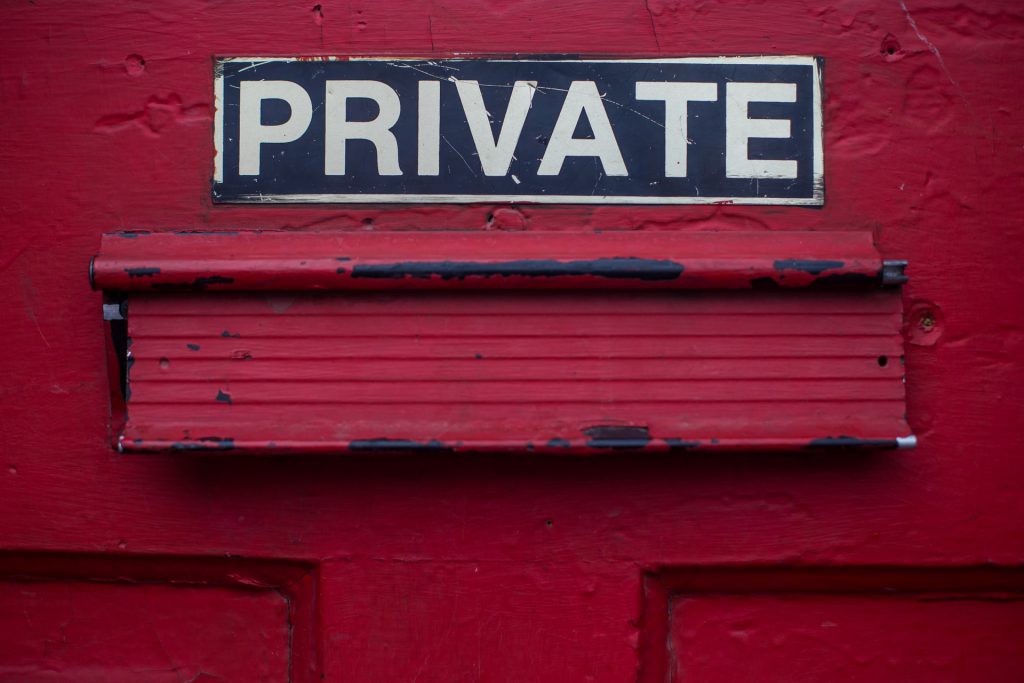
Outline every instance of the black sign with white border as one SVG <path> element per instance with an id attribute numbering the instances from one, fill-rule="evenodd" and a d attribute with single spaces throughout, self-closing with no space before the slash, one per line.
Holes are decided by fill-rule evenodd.
<path id="1" fill-rule="evenodd" d="M 214 199 L 219 202 L 269 203 L 460 203 L 483 202 L 622 204 L 708 204 L 713 203 L 815 205 L 824 204 L 822 132 L 821 59 L 804 55 L 654 59 L 511 58 L 421 59 L 330 57 L 300 58 L 225 57 L 215 61 Z"/>

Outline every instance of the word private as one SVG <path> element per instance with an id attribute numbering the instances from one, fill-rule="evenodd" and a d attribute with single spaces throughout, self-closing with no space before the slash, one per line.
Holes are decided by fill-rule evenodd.
<path id="1" fill-rule="evenodd" d="M 220 202 L 348 203 L 353 202 L 508 202 L 641 204 L 696 204 L 719 203 L 820 205 L 824 203 L 820 58 L 764 56 L 617 60 L 550 58 L 418 60 L 374 58 L 222 58 L 215 65 L 216 114 L 213 198 Z"/>

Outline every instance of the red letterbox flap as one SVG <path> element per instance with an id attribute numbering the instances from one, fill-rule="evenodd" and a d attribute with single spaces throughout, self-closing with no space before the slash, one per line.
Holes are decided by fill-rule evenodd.
<path id="1" fill-rule="evenodd" d="M 276 231 L 182 232 L 155 233 L 124 232 L 104 236 L 101 253 L 93 260 L 93 284 L 96 289 L 130 291 L 208 290 L 213 291 L 464 288 L 657 288 L 740 289 L 765 286 L 802 287 L 814 285 L 879 286 L 888 274 L 867 232 L 756 232 L 639 233 L 620 231 L 593 234 L 446 232 L 396 233 L 293 233 Z"/>
<path id="2" fill-rule="evenodd" d="M 127 295 L 126 424 L 117 444 L 131 451 L 258 452 L 498 451 L 560 453 L 838 447 L 894 447 L 914 444 L 905 418 L 900 289 L 878 285 L 901 280 L 902 268 L 888 269 L 864 233 L 518 234 L 303 234 L 254 233 L 125 233 L 107 236 L 94 265 L 94 285 Z"/>

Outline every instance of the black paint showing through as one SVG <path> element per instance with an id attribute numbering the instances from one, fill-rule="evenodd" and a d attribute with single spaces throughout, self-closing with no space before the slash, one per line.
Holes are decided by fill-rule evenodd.
<path id="1" fill-rule="evenodd" d="M 500 262 L 475 262 L 453 261 L 423 262 L 404 262 L 376 265 L 356 265 L 352 270 L 352 278 L 400 279 L 410 277 L 424 279 L 438 277 L 444 280 L 461 279 L 469 277 L 559 277 L 582 276 L 660 281 L 678 279 L 684 270 L 683 265 L 674 261 L 629 257 L 613 257 L 579 261 L 560 261 L 548 259 L 529 259 Z"/>
<path id="2" fill-rule="evenodd" d="M 599 425 L 587 428 L 582 431 L 587 438 L 587 445 L 592 448 L 637 449 L 646 447 L 651 442 L 651 438 L 648 427 L 642 426 Z"/>
<path id="3" fill-rule="evenodd" d="M 209 285 L 218 284 L 233 284 L 235 280 L 231 277 L 227 277 L 216 275 L 205 277 L 198 277 L 192 282 L 192 286 L 197 289 L 202 289 Z"/>
<path id="4" fill-rule="evenodd" d="M 233 438 L 209 437 L 202 437 L 196 442 L 175 442 L 170 445 L 171 450 L 205 451 L 212 450 L 231 450 L 235 448 L 235 444 Z M 136 440 L 137 445 L 141 440 Z"/>
<path id="5" fill-rule="evenodd" d="M 350 442 L 348 447 L 350 451 L 356 452 L 401 451 L 413 451 L 442 452 L 447 453 L 454 452 L 454 448 L 438 440 L 432 440 L 424 442 L 402 439 L 377 438 L 379 439 L 355 440 Z"/>
<path id="6" fill-rule="evenodd" d="M 664 441 L 668 446 L 670 451 L 692 450 L 700 447 L 700 441 L 686 440 L 678 438 L 665 438 Z"/>
<path id="7" fill-rule="evenodd" d="M 873 448 L 890 449 L 898 448 L 898 442 L 894 439 L 864 439 L 860 438 L 841 435 L 820 438 L 810 441 L 806 448 L 816 448 L 869 449 Z"/>
<path id="8" fill-rule="evenodd" d="M 843 261 L 827 260 L 781 259 L 783 260 L 776 260 L 773 265 L 776 270 L 795 270 L 805 272 L 814 275 L 818 275 L 825 271 L 842 268 L 845 264 Z"/>
<path id="9" fill-rule="evenodd" d="M 132 268 L 124 268 L 130 279 L 145 277 L 152 277 L 160 273 L 160 268 L 156 267 L 136 267 Z"/>

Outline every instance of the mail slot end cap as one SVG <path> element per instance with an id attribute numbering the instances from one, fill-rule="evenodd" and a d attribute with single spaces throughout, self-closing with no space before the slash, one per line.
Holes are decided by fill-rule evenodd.
<path id="1" fill-rule="evenodd" d="M 896 437 L 897 448 L 902 449 L 912 449 L 917 447 L 917 436 L 912 434 L 905 437 Z"/>
<path id="2" fill-rule="evenodd" d="M 905 260 L 883 260 L 882 281 L 883 286 L 898 286 L 906 283 L 909 279 L 905 272 L 909 262 Z"/>

